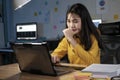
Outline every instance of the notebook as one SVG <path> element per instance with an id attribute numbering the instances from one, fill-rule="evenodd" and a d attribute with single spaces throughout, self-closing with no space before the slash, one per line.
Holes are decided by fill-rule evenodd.
<path id="1" fill-rule="evenodd" d="M 11 45 L 13 49 L 16 56 L 17 61 L 18 61 L 21 72 L 26 72 L 31 73 L 44 75 L 48 75 L 55 76 L 60 75 L 73 71 L 73 69 L 66 67 L 67 68 L 61 67 L 57 67 L 52 63 L 51 58 L 48 47 L 47 48 L 47 43 L 45 42 L 41 42 L 43 43 L 12 43 Z"/>

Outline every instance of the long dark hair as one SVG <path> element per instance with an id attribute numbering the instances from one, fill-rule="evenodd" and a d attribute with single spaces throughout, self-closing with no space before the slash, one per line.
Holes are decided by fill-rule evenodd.
<path id="1" fill-rule="evenodd" d="M 79 38 L 81 42 L 82 46 L 83 44 L 85 48 L 85 50 L 89 50 L 91 48 L 92 44 L 91 37 L 90 38 L 91 34 L 94 35 L 98 42 L 99 47 L 102 48 L 103 48 L 102 43 L 100 36 L 99 32 L 98 34 L 97 28 L 92 21 L 92 20 L 89 13 L 87 9 L 84 5 L 80 3 L 75 3 L 77 4 L 72 5 L 68 10 L 66 14 L 66 20 L 67 22 L 67 17 L 69 13 L 73 13 L 77 15 L 81 18 L 81 30 L 79 34 Z M 66 27 L 69 27 L 67 25 L 66 23 Z"/>

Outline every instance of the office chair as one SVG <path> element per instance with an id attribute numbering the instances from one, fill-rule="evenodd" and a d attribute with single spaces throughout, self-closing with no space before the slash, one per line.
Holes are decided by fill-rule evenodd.
<path id="1" fill-rule="evenodd" d="M 105 54 L 102 54 L 101 59 L 101 63 L 105 63 L 112 64 L 120 63 L 120 58 L 119 60 L 120 54 L 119 55 L 120 43 L 120 22 L 114 22 L 110 23 L 105 23 L 99 24 L 98 29 L 99 29 L 101 33 L 101 37 L 104 43 L 105 47 L 105 52 L 102 52 Z"/>
<path id="2" fill-rule="evenodd" d="M 116 56 L 117 64 L 120 64 L 120 47 L 117 51 Z"/>

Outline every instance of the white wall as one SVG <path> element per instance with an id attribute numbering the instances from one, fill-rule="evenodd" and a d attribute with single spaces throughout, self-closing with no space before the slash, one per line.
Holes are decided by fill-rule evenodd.
<path id="1" fill-rule="evenodd" d="M 96 12 L 98 11 L 97 10 L 96 1 L 98 2 L 98 0 L 68 0 L 70 1 L 66 0 L 32 0 L 32 1 L 22 8 L 18 10 L 14 11 L 14 18 L 13 20 L 14 24 L 13 29 L 14 27 L 14 35 L 13 33 L 14 37 L 13 37 L 15 40 L 15 25 L 16 23 L 31 22 L 38 22 L 40 28 L 41 26 L 42 28 L 42 36 L 40 32 L 37 34 L 41 35 L 38 37 L 46 37 L 48 39 L 54 39 L 58 37 L 58 36 L 62 36 L 62 31 L 65 26 L 65 16 L 67 8 L 74 3 L 79 2 L 84 4 L 88 9 L 90 13 L 92 18 L 94 19 L 98 19 L 99 18 L 103 20 L 103 22 L 108 22 L 119 21 L 120 19 L 120 9 L 119 11 L 120 4 L 119 6 L 120 0 L 105 0 L 107 4 L 106 4 L 105 8 L 107 8 L 104 10 L 105 12 L 101 14 Z M 118 17 L 116 20 L 114 17 L 114 15 L 117 15 Z M 41 30 L 39 27 L 39 32 Z M 54 10 L 57 9 L 57 11 Z"/>

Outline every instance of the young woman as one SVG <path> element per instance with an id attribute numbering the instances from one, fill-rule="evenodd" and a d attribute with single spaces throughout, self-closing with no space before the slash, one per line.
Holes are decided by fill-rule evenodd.
<path id="1" fill-rule="evenodd" d="M 67 53 L 69 61 L 72 64 L 89 65 L 93 63 L 100 63 L 100 48 L 102 47 L 102 43 L 100 39 L 100 36 L 98 32 L 96 27 L 92 21 L 92 20 L 89 13 L 87 9 L 83 4 L 77 3 L 75 4 L 73 4 L 68 10 L 66 14 L 66 29 L 63 30 L 64 36 L 62 40 L 60 42 L 58 46 L 53 52 L 51 55 L 52 56 L 52 60 L 54 63 L 59 62 L 61 58 L 63 58 Z"/>

